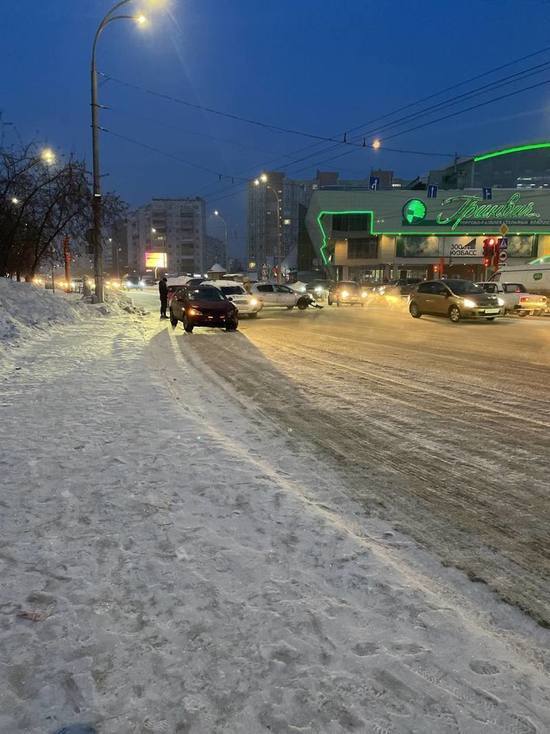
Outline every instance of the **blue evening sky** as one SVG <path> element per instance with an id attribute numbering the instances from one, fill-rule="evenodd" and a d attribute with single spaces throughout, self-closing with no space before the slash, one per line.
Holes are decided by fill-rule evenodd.
<path id="1" fill-rule="evenodd" d="M 550 45 L 550 5 L 542 0 L 490 0 L 383 2 L 355 0 L 172 0 L 169 14 L 154 15 L 150 27 L 141 31 L 126 21 L 111 25 L 100 42 L 99 69 L 126 81 L 204 105 L 282 126 L 331 136 L 495 66 Z M 90 157 L 89 100 L 89 52 L 96 25 L 112 3 L 101 0 L 1 0 L 0 33 L 2 68 L 0 103 L 4 122 L 14 122 L 22 138 L 44 141 L 59 151 Z M 222 174 L 248 176 L 267 167 L 280 170 L 285 156 L 312 144 L 311 140 L 294 135 L 277 133 L 165 101 L 110 81 L 101 86 L 101 102 L 113 109 L 102 112 L 102 126 Z M 207 195 L 209 209 L 219 208 L 229 222 L 233 251 L 244 250 L 246 198 L 241 186 L 219 181 L 215 176 L 103 133 L 102 160 L 105 187 L 117 190 L 131 205 L 139 205 L 154 196 Z M 444 122 L 393 138 L 388 144 L 395 148 L 464 154 L 549 136 L 550 84 Z M 289 159 L 314 151 L 316 155 L 285 170 L 297 177 L 311 177 L 317 168 L 340 171 L 346 178 L 368 176 L 372 166 L 393 169 L 397 175 L 411 178 L 441 164 L 445 159 L 358 149 L 338 160 L 320 163 L 333 155 L 321 144 Z M 550 51 L 500 74 L 550 60 Z M 520 83 L 524 87 L 550 78 L 549 70 Z M 16 141 L 13 127 L 5 126 L 5 142 Z M 135 0 L 133 7 L 145 9 L 150 0 Z M 516 89 L 518 85 L 493 92 L 492 97 Z"/>

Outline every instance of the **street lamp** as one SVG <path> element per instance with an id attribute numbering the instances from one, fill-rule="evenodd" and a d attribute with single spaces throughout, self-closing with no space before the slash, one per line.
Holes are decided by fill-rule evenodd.
<path id="1" fill-rule="evenodd" d="M 19 199 L 16 197 L 12 197 L 11 199 L 11 203 L 14 205 L 18 205 L 19 203 Z"/>
<path id="2" fill-rule="evenodd" d="M 56 154 L 51 148 L 47 147 L 40 152 L 40 157 L 43 163 L 48 166 L 53 166 L 56 162 Z"/>
<path id="3" fill-rule="evenodd" d="M 376 150 L 377 150 L 381 147 L 381 143 L 380 139 L 375 139 L 372 144 L 372 148 Z"/>
<path id="4" fill-rule="evenodd" d="M 102 303 L 104 299 L 102 248 L 101 231 L 102 207 L 100 173 L 99 144 L 99 112 L 96 55 L 97 43 L 103 31 L 108 24 L 116 20 L 131 20 L 142 26 L 146 23 L 146 18 L 143 14 L 131 15 L 115 15 L 117 10 L 133 0 L 119 0 L 104 17 L 97 28 L 92 45 L 91 66 L 91 99 L 92 133 L 93 179 L 93 193 L 92 202 L 93 218 L 92 239 L 94 254 L 94 268 L 96 300 Z"/>
<path id="5" fill-rule="evenodd" d="M 228 232 L 227 222 L 224 218 L 220 213 L 219 210 L 214 210 L 210 216 L 212 216 L 218 219 L 223 223 L 224 229 L 224 248 L 225 252 L 224 254 L 224 258 L 227 259 Z"/>
<path id="6" fill-rule="evenodd" d="M 280 198 L 278 192 L 268 183 L 269 179 L 266 173 L 262 173 L 258 178 L 254 180 L 254 184 L 258 186 L 262 183 L 266 185 L 266 190 L 270 190 L 274 194 L 276 202 L 277 220 L 277 282 L 281 283 L 281 271 L 282 253 L 281 220 L 280 211 L 281 207 Z"/>

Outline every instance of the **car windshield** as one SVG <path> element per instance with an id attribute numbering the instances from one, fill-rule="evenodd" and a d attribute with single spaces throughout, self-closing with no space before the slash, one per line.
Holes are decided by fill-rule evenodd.
<path id="1" fill-rule="evenodd" d="M 189 300 L 210 301 L 223 301 L 224 297 L 220 291 L 216 288 L 196 288 L 189 291 Z"/>
<path id="2" fill-rule="evenodd" d="M 338 286 L 339 289 L 348 290 L 358 289 L 359 286 L 354 282 L 340 282 Z"/>
<path id="3" fill-rule="evenodd" d="M 132 283 L 136 283 L 136 284 L 140 282 L 140 278 L 136 276 L 128 276 L 127 279 L 128 282 Z"/>
<path id="4" fill-rule="evenodd" d="M 466 281 L 458 280 L 454 281 L 443 281 L 454 293 L 459 294 L 477 294 L 484 293 L 484 291 L 481 287 L 474 283 L 470 281 Z"/>
<path id="5" fill-rule="evenodd" d="M 220 289 L 225 296 L 229 295 L 244 294 L 245 290 L 240 286 L 222 286 Z"/>

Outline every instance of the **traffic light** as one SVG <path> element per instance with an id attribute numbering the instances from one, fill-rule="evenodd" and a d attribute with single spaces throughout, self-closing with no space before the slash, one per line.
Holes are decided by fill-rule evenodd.
<path id="1" fill-rule="evenodd" d="M 483 240 L 483 258 L 493 258 L 496 243 L 496 239 L 492 237 Z"/>
<path id="2" fill-rule="evenodd" d="M 439 271 L 439 265 L 434 265 L 433 267 L 433 271 L 434 275 L 438 273 Z"/>
<path id="3" fill-rule="evenodd" d="M 491 260 L 489 257 L 484 257 L 483 262 L 483 266 L 486 268 L 490 266 Z"/>

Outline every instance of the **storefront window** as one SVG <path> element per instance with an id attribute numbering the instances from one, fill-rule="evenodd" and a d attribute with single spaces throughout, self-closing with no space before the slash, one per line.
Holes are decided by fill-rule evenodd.
<path id="1" fill-rule="evenodd" d="M 345 232 L 355 231 L 362 232 L 371 232 L 371 218 L 370 214 L 335 214 L 332 218 L 332 231 Z"/>
<path id="2" fill-rule="evenodd" d="M 404 236 L 397 238 L 396 245 L 396 253 L 398 257 L 437 257 L 440 255 L 439 246 L 439 238 L 435 236 L 421 237 L 423 236 Z"/>
<path id="3" fill-rule="evenodd" d="M 508 235 L 508 253 L 510 257 L 523 257 L 528 258 L 537 256 L 538 243 L 536 235 L 516 235 L 514 236 Z"/>
<path id="4" fill-rule="evenodd" d="M 378 242 L 377 237 L 366 237 L 362 238 L 352 238 L 348 239 L 348 244 L 347 255 L 348 259 L 373 259 L 377 258 Z"/>

